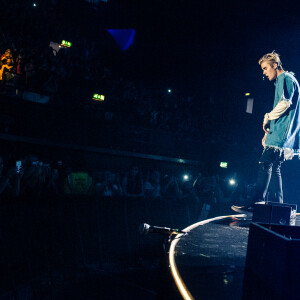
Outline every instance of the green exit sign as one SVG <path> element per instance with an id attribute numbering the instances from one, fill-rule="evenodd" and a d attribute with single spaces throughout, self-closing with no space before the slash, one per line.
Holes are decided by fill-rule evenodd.
<path id="1" fill-rule="evenodd" d="M 228 163 L 226 162 L 221 162 L 220 165 L 221 168 L 227 168 L 228 167 Z"/>
<path id="2" fill-rule="evenodd" d="M 67 47 L 71 47 L 72 45 L 72 43 L 68 41 L 64 40 L 63 39 L 61 45 Z"/>
<path id="3" fill-rule="evenodd" d="M 93 94 L 93 100 L 100 101 L 104 101 L 105 100 L 105 96 L 100 94 Z"/>

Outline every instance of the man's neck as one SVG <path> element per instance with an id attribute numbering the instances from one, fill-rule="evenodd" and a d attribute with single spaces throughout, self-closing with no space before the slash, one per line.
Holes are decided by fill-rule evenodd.
<path id="1" fill-rule="evenodd" d="M 278 79 L 278 76 L 285 72 L 285 71 L 281 69 L 281 70 L 276 69 L 278 70 L 276 70 L 277 76 Z"/>

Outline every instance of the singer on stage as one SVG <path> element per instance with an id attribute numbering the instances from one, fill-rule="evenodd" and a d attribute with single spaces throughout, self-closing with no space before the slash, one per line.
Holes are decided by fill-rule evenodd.
<path id="1" fill-rule="evenodd" d="M 293 73 L 283 70 L 282 64 L 278 53 L 274 52 L 265 54 L 258 62 L 265 76 L 271 81 L 275 81 L 275 95 L 273 109 L 271 112 L 265 114 L 262 127 L 264 134 L 262 141 L 264 149 L 259 161 L 259 167 L 256 185 L 255 196 L 246 205 L 241 207 L 232 205 L 232 209 L 241 213 L 253 210 L 253 205 L 255 202 L 264 201 L 267 193 L 272 174 L 275 178 L 276 186 L 276 198 L 278 202 L 283 203 L 283 197 L 281 171 L 281 165 L 285 160 L 292 159 L 294 155 L 299 155 L 300 151 L 300 137 L 299 90 L 299 85 Z"/>

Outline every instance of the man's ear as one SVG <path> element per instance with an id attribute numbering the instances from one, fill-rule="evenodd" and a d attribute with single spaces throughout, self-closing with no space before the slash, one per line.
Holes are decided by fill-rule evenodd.
<path id="1" fill-rule="evenodd" d="M 276 70 L 278 68 L 278 64 L 277 63 L 273 63 L 273 68 Z"/>

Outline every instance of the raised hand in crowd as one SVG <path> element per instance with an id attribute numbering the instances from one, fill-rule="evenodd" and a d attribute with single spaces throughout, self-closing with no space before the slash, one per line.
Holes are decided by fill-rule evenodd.
<path id="1" fill-rule="evenodd" d="M 20 182 L 23 175 L 23 168 L 19 169 L 15 166 L 9 169 L 5 175 L 3 173 L 3 159 L 0 155 L 0 196 L 3 198 L 7 196 L 8 197 L 15 197 L 19 196 L 20 192 Z"/>
<path id="2" fill-rule="evenodd" d="M 162 190 L 163 195 L 169 194 L 171 193 L 175 195 L 179 198 L 181 197 L 182 193 L 181 189 L 179 185 L 178 180 L 174 175 L 168 176 L 170 175 L 166 175 L 165 174 L 164 179 L 162 186 Z"/>
<path id="3" fill-rule="evenodd" d="M 25 161 L 24 165 L 24 175 L 21 184 L 21 193 L 22 195 L 30 197 L 32 199 L 38 198 L 41 194 L 46 184 L 46 174 L 43 162 L 38 161 L 37 157 L 29 155 Z"/>

